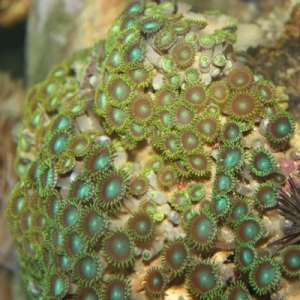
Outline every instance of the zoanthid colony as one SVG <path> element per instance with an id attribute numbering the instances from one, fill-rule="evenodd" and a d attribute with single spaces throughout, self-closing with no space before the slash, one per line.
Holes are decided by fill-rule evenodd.
<path id="1" fill-rule="evenodd" d="M 143 1 L 131 0 L 111 26 L 106 40 L 98 42 L 94 47 L 76 54 L 52 68 L 46 80 L 31 88 L 26 97 L 23 126 L 20 131 L 17 160 L 15 166 L 20 179 L 11 196 L 6 215 L 15 241 L 23 277 L 28 293 L 32 299 L 101 299 L 111 300 L 142 299 L 269 299 L 286 291 L 291 278 L 300 278 L 300 246 L 283 247 L 281 252 L 267 245 L 282 236 L 276 205 L 280 186 L 285 183 L 286 177 L 280 168 L 279 160 L 293 152 L 288 143 L 293 134 L 295 126 L 293 116 L 281 107 L 275 86 L 266 78 L 246 66 L 250 58 L 246 53 L 234 51 L 236 25 L 230 23 L 218 28 L 218 14 L 211 12 L 195 15 L 168 1 Z M 288 191 L 285 195 L 288 204 L 291 198 Z"/>

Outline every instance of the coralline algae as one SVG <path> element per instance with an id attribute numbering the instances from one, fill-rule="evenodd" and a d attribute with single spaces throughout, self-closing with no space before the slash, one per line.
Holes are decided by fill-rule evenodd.
<path id="1" fill-rule="evenodd" d="M 246 65 L 250 58 L 246 53 L 234 51 L 236 25 L 231 22 L 221 27 L 217 24 L 221 17 L 215 12 L 195 15 L 168 1 L 137 1 L 131 0 L 113 24 L 105 41 L 99 41 L 93 48 L 77 53 L 52 69 L 45 81 L 31 88 L 26 99 L 23 127 L 20 131 L 16 167 L 20 180 L 14 189 L 7 210 L 7 216 L 11 232 L 16 242 L 17 251 L 26 288 L 32 299 L 261 299 L 282 299 L 283 292 L 294 288 L 289 279 L 300 276 L 300 246 L 282 247 L 283 251 L 267 245 L 283 236 L 276 208 L 279 190 L 286 180 L 286 175 L 280 167 L 283 160 L 287 159 L 291 161 L 296 150 L 289 147 L 289 139 L 294 135 L 294 117 L 280 106 L 275 86 L 261 73 L 253 71 Z"/>

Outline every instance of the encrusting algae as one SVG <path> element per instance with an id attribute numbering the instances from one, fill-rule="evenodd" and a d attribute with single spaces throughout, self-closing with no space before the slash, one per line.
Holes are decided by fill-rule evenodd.
<path id="1" fill-rule="evenodd" d="M 281 188 L 288 178 L 282 169 L 283 158 L 293 164 L 299 158 L 288 142 L 294 133 L 294 117 L 280 106 L 275 86 L 260 73 L 253 72 L 246 64 L 251 59 L 246 53 L 234 51 L 236 25 L 218 27 L 218 14 L 214 12 L 196 15 L 169 1 L 140 1 L 130 0 L 111 27 L 106 40 L 98 42 L 94 47 L 74 55 L 53 68 L 45 80 L 31 88 L 26 97 L 23 127 L 20 132 L 17 158 L 15 166 L 20 179 L 12 193 L 6 213 L 11 232 L 15 240 L 24 282 L 31 299 L 216 299 L 283 299 L 300 275 L 300 248 L 289 239 L 286 245 L 282 230 L 276 208 L 279 196 L 280 210 L 297 241 L 297 228 L 291 215 L 294 195 L 299 198 L 299 186 Z"/>

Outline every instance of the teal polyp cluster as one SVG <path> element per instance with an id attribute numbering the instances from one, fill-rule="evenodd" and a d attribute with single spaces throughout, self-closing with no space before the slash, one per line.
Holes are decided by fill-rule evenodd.
<path id="1" fill-rule="evenodd" d="M 266 182 L 260 185 L 255 192 L 254 197 L 254 199 L 260 209 L 272 208 L 273 207 L 277 204 L 277 195 L 278 197 L 277 185 L 272 181 L 266 181 Z"/>
<path id="2" fill-rule="evenodd" d="M 242 244 L 235 249 L 235 265 L 236 263 L 238 269 L 242 272 L 246 272 L 250 270 L 253 263 L 257 257 L 257 255 L 256 251 L 254 247 L 252 247 L 250 243 L 244 243 L 246 244 Z"/>
<path id="3" fill-rule="evenodd" d="M 286 141 L 289 137 L 291 137 L 294 127 L 294 123 L 293 119 L 290 114 L 289 114 L 285 112 L 281 112 L 280 114 L 272 116 L 268 125 L 267 128 L 266 136 L 271 143 L 279 144 Z"/>
<path id="4" fill-rule="evenodd" d="M 285 218 L 285 203 L 294 197 L 277 189 L 285 183 L 286 176 L 280 168 L 281 159 L 291 152 L 289 141 L 293 134 L 295 125 L 291 114 L 283 109 L 274 85 L 248 67 L 249 55 L 243 52 L 234 52 L 236 26 L 232 20 L 221 17 L 224 27 L 218 27 L 219 15 L 215 12 L 207 12 L 194 18 L 187 8 L 172 1 L 128 0 L 122 13 L 116 18 L 108 32 L 107 39 L 66 59 L 51 69 L 46 79 L 29 90 L 25 102 L 23 125 L 20 130 L 15 169 L 20 178 L 11 195 L 6 214 L 15 243 L 24 283 L 31 299 L 62 299 L 139 300 L 162 299 L 169 297 L 208 300 L 267 298 L 279 288 L 281 272 L 287 282 L 299 278 L 299 247 L 292 245 L 283 249 L 263 251 L 267 244 L 282 235 L 279 226 L 269 229 L 269 224 L 278 219 L 274 208 L 279 203 Z M 294 194 L 298 196 L 297 187 L 290 182 Z"/>
<path id="5" fill-rule="evenodd" d="M 203 250 L 209 249 L 213 243 L 216 238 L 217 232 L 217 226 L 216 222 L 211 214 L 207 212 L 203 212 L 200 214 L 196 214 L 192 216 L 189 222 L 186 227 L 187 240 L 188 244 L 190 244 L 192 248 L 195 248 Z"/>
<path id="6" fill-rule="evenodd" d="M 164 293 L 166 288 L 166 279 L 162 269 L 161 269 L 157 267 L 153 267 L 148 269 L 148 271 L 145 278 L 145 282 L 144 284 L 146 292 L 149 296 L 153 298 L 157 298 L 161 297 Z"/>
<path id="7" fill-rule="evenodd" d="M 188 277 L 188 286 L 192 294 L 196 296 L 201 299 L 201 298 L 206 299 L 212 298 L 218 291 L 221 287 L 221 282 L 217 275 L 217 271 L 215 265 L 209 262 L 198 259 L 193 262 L 193 264 L 189 270 Z"/>
<path id="8" fill-rule="evenodd" d="M 243 151 L 242 147 L 237 144 L 238 145 L 226 145 L 219 149 L 219 154 L 218 161 L 219 165 L 225 169 L 233 171 L 234 170 L 240 169 L 243 165 L 244 161 L 243 160 Z"/>
<path id="9" fill-rule="evenodd" d="M 124 300 L 128 298 L 130 294 L 129 290 L 130 288 L 129 280 L 124 277 L 125 276 L 119 275 L 116 275 L 109 277 L 107 281 L 105 283 L 105 287 L 104 287 L 101 295 L 103 299 L 120 300 Z M 96 300 L 99 297 L 95 297 Z M 88 296 L 87 299 L 89 299 Z"/>
<path id="10" fill-rule="evenodd" d="M 219 194 L 221 195 L 215 195 L 212 199 L 211 203 L 210 204 L 210 209 L 217 218 L 224 218 L 227 214 L 230 208 L 230 199 L 225 195 Z"/>
<path id="11" fill-rule="evenodd" d="M 282 269 L 285 274 L 289 277 L 299 277 L 300 275 L 300 246 L 298 245 L 287 246 L 281 253 L 282 265 Z"/>
<path id="12" fill-rule="evenodd" d="M 188 263 L 190 259 L 190 253 L 189 249 L 186 244 L 186 241 L 183 239 L 178 239 L 166 244 L 163 250 L 162 257 L 161 256 L 162 263 L 165 269 L 169 271 L 172 275 L 177 276 L 181 275 L 186 269 L 188 267 Z"/>
<path id="13" fill-rule="evenodd" d="M 107 261 L 114 266 L 119 267 L 125 267 L 129 266 L 133 264 L 134 252 L 134 243 L 132 238 L 130 234 L 126 232 L 120 230 L 116 230 L 111 232 L 107 234 L 103 240 L 102 244 L 103 248 L 103 253 Z"/>
<path id="14" fill-rule="evenodd" d="M 255 261 L 253 266 L 251 269 L 249 276 L 250 283 L 252 287 L 257 293 L 259 295 L 263 295 L 267 294 L 272 291 L 273 291 L 277 288 L 280 278 L 280 268 L 278 262 L 270 257 L 265 256 Z"/>
<path id="15" fill-rule="evenodd" d="M 274 171 L 274 168 L 276 163 L 274 158 L 272 154 L 267 150 L 263 148 L 258 148 L 253 151 L 253 152 L 251 156 L 250 167 L 252 172 L 256 175 L 262 177 L 268 175 Z"/>
<path id="16" fill-rule="evenodd" d="M 241 281 L 237 281 L 229 287 L 225 294 L 225 299 L 232 300 L 239 300 L 241 299 L 246 300 L 250 300 L 251 298 L 251 296 L 245 284 Z"/>

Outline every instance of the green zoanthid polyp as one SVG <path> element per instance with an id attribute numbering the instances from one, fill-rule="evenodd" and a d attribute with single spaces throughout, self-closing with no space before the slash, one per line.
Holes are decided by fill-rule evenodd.
<path id="1" fill-rule="evenodd" d="M 193 14 L 186 7 L 174 1 L 128 0 L 123 11 L 113 22 L 105 40 L 98 41 L 92 48 L 75 53 L 53 68 L 45 80 L 31 88 L 26 97 L 23 124 L 20 131 L 15 167 L 19 180 L 11 194 L 6 213 L 11 233 L 14 239 L 26 290 L 31 299 L 116 299 L 120 300 L 139 299 L 253 299 L 267 297 L 300 277 L 299 246 L 283 247 L 299 240 L 298 223 L 293 221 L 292 210 L 300 216 L 299 209 L 291 209 L 300 198 L 297 183 L 289 179 L 290 191 L 279 189 L 285 182 L 286 176 L 280 168 L 282 158 L 291 159 L 294 150 L 289 142 L 294 133 L 295 123 L 292 114 L 283 108 L 274 84 L 247 66 L 250 58 L 245 52 L 234 51 L 237 26 L 234 20 L 215 11 Z M 278 203 L 280 212 L 287 224 L 283 236 L 278 223 L 268 229 L 272 222 L 279 222 L 275 208 Z M 274 247 L 271 252 L 264 251 L 268 244 Z"/>

